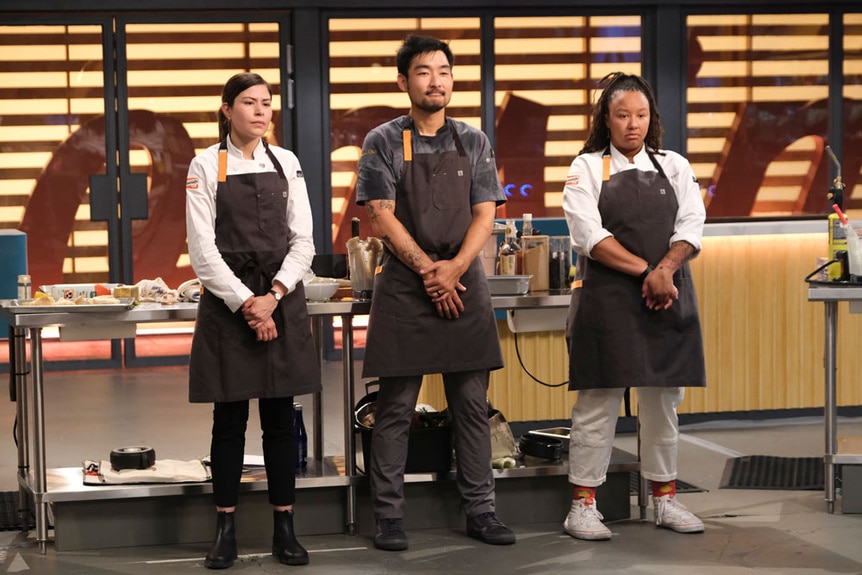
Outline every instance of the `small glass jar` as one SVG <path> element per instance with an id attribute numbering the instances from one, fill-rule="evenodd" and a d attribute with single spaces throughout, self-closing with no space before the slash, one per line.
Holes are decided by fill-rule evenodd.
<path id="1" fill-rule="evenodd" d="M 18 288 L 18 300 L 24 300 L 31 299 L 31 287 L 32 287 L 30 275 L 24 274 L 18 276 L 17 284 Z"/>

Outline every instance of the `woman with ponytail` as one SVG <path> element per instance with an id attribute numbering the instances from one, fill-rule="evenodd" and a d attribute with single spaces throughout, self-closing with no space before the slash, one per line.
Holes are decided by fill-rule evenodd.
<path id="1" fill-rule="evenodd" d="M 264 138 L 272 120 L 272 89 L 258 74 L 244 73 L 231 77 L 224 86 L 218 117 L 220 140 L 193 159 L 188 172 L 186 212 L 189 255 L 192 266 L 204 288 L 200 303 L 190 357 L 189 401 L 214 404 L 211 448 L 212 484 L 217 517 L 216 538 L 204 562 L 209 569 L 229 568 L 237 557 L 235 514 L 244 455 L 245 437 L 250 399 L 257 399 L 262 431 L 262 449 L 274 518 L 273 553 L 282 564 L 297 565 L 308 563 L 308 554 L 296 539 L 293 525 L 297 444 L 293 429 L 293 396 L 320 391 L 320 370 L 312 340 L 302 280 L 313 259 L 312 219 L 307 191 L 299 161 L 291 151 L 267 143 Z"/>

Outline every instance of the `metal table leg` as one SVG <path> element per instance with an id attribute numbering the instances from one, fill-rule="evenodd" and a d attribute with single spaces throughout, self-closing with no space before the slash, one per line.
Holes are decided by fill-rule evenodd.
<path id="1" fill-rule="evenodd" d="M 10 335 L 12 339 L 9 349 L 14 378 L 17 424 L 15 430 L 15 436 L 17 447 L 18 466 L 19 502 L 18 514 L 22 530 L 26 532 L 29 528 L 30 496 L 29 485 L 30 455 L 30 422 L 27 396 L 28 392 L 27 381 L 28 374 L 26 352 L 26 328 L 15 327 L 10 330 Z"/>
<path id="2" fill-rule="evenodd" d="M 42 351 L 42 328 L 30 328 L 31 346 L 31 362 L 33 378 L 33 438 L 34 456 L 33 464 L 34 472 L 32 489 L 35 508 L 36 538 L 41 554 L 46 553 L 47 538 L 47 502 L 45 498 L 46 488 L 46 462 L 44 396 L 43 366 Z"/>
<path id="3" fill-rule="evenodd" d="M 824 358 L 825 380 L 824 416 L 825 422 L 825 446 L 824 469 L 825 498 L 828 513 L 834 513 L 836 489 L 835 482 L 835 466 L 832 459 L 837 452 L 837 404 L 836 400 L 837 342 L 837 301 L 824 301 L 825 311 L 825 340 Z"/>
<path id="4" fill-rule="evenodd" d="M 344 458 L 345 472 L 348 479 L 346 519 L 346 532 L 350 535 L 356 535 L 357 498 L 355 480 L 356 469 L 355 462 L 354 405 L 354 351 L 353 347 L 352 314 L 341 315 L 342 321 L 342 353 L 344 396 L 344 438 L 345 454 Z"/>
<path id="5" fill-rule="evenodd" d="M 324 456 L 323 417 L 322 392 L 313 393 L 313 438 L 312 455 L 318 466 L 321 471 L 323 470 Z M 319 364 L 322 366 L 324 362 L 323 337 L 323 316 L 314 316 L 312 319 L 312 332 L 316 348 Z"/>

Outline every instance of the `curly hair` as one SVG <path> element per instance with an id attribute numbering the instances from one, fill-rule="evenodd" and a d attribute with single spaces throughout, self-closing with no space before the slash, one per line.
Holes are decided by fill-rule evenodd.
<path id="1" fill-rule="evenodd" d="M 597 87 L 603 90 L 601 95 L 595 105 L 590 123 L 590 131 L 582 149 L 577 155 L 591 152 L 602 151 L 610 145 L 610 133 L 606 119 L 609 113 L 609 103 L 618 92 L 629 91 L 643 92 L 649 104 L 650 114 L 650 121 L 645 143 L 649 147 L 657 151 L 661 149 L 661 142 L 663 131 L 659 112 L 653 90 L 647 81 L 642 76 L 626 74 L 622 72 L 614 72 L 606 76 L 599 81 Z"/>

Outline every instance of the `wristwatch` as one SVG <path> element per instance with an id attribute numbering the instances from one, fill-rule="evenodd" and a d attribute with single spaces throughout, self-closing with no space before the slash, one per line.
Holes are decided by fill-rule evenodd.
<path id="1" fill-rule="evenodd" d="M 282 294 L 277 291 L 273 289 L 269 289 L 268 293 L 272 294 L 276 301 L 276 302 L 280 302 L 283 296 Z"/>
<path id="2" fill-rule="evenodd" d="M 654 270 L 653 266 L 648 264 L 647 268 L 640 274 L 639 279 L 641 283 L 643 283 L 650 272 Z"/>

